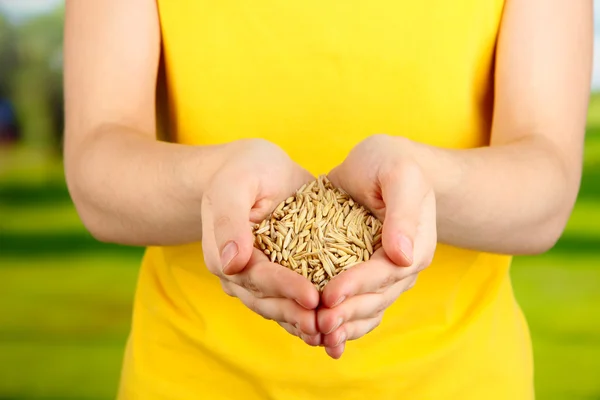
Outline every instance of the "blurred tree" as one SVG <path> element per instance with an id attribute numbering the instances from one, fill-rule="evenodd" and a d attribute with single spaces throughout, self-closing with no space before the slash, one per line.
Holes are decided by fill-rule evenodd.
<path id="1" fill-rule="evenodd" d="M 0 15 L 0 145 L 12 144 L 19 139 L 19 131 L 13 105 L 10 99 L 14 87 L 13 83 L 13 79 L 18 66 L 18 62 L 16 44 L 16 34 L 14 28 L 7 19 Z"/>
<path id="2" fill-rule="evenodd" d="M 24 139 L 28 145 L 51 150 L 60 153 L 63 128 L 62 61 L 63 7 L 52 12 L 27 20 L 17 27 L 17 35 L 16 46 L 19 65 L 13 77 L 12 99 L 15 105 L 19 119 L 22 123 L 22 131 Z"/>
<path id="3" fill-rule="evenodd" d="M 0 14 L 0 98 L 7 98 L 12 91 L 11 84 L 14 73 L 18 64 L 16 44 L 16 37 L 14 28 L 2 14 Z"/>

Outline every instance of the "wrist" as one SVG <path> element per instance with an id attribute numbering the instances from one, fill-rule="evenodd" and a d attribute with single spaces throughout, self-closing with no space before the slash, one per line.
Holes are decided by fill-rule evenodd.
<path id="1" fill-rule="evenodd" d="M 433 190 L 438 203 L 444 201 L 451 193 L 455 192 L 455 188 L 460 185 L 464 171 L 459 154 L 459 150 L 445 149 L 413 141 L 403 137 L 392 137 L 394 144 L 392 147 L 399 158 L 405 162 L 414 163 L 421 171 L 424 177 Z"/>
<path id="2" fill-rule="evenodd" d="M 181 153 L 177 155 L 175 172 L 176 176 L 180 178 L 183 190 L 187 197 L 200 204 L 204 193 L 215 175 L 230 156 L 231 151 L 230 144 L 224 144 L 220 145 L 192 146 L 186 146 Z"/>

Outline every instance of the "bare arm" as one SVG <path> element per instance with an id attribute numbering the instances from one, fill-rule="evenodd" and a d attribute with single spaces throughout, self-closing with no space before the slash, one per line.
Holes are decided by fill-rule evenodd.
<path id="1" fill-rule="evenodd" d="M 67 1 L 65 31 L 65 100 L 66 104 L 65 167 L 68 185 L 76 207 L 87 228 L 100 240 L 137 245 L 170 244 L 200 240 L 202 231 L 200 206 L 203 188 L 223 159 L 223 147 L 195 147 L 159 142 L 155 138 L 155 111 L 154 106 L 156 79 L 160 48 L 160 32 L 155 0 L 74 0 Z"/>
<path id="2" fill-rule="evenodd" d="M 318 292 L 306 279 L 290 270 L 278 268 L 253 247 L 253 238 L 249 222 L 262 220 L 282 200 L 313 177 L 293 162 L 286 153 L 274 144 L 259 140 L 239 140 L 220 146 L 190 146 L 158 142 L 155 137 L 155 115 L 154 104 L 160 37 L 155 0 L 67 0 L 65 43 L 66 66 L 65 73 L 66 117 L 65 169 L 71 195 L 87 228 L 100 240 L 135 245 L 170 245 L 201 240 L 206 269 L 219 278 L 226 292 L 237 297 L 252 310 L 266 318 L 275 320 L 293 335 L 317 335 L 315 312 L 319 299 Z"/>
<path id="3" fill-rule="evenodd" d="M 437 199 L 438 238 L 442 242 L 473 249 L 510 254 L 536 254 L 552 247 L 563 231 L 577 196 L 580 182 L 585 125 L 590 86 L 593 31 L 592 0 L 507 0 L 502 23 L 497 53 L 495 104 L 491 146 L 469 150 L 449 150 L 413 143 L 398 146 L 420 165 L 433 184 Z"/>
<path id="4" fill-rule="evenodd" d="M 384 219 L 381 249 L 368 261 L 345 272 L 334 279 L 325 287 L 317 316 L 319 328 L 324 335 L 322 342 L 328 354 L 335 359 L 343 354 L 345 341 L 358 339 L 372 330 L 381 322 L 383 311 L 415 284 L 418 273 L 431 264 L 438 241 L 465 248 L 498 253 L 529 254 L 543 252 L 553 245 L 563 231 L 577 195 L 580 181 L 585 118 L 589 94 L 592 34 L 592 0 L 506 0 L 498 50 L 495 107 L 491 146 L 469 150 L 447 150 L 412 142 L 403 138 L 380 135 L 369 138 L 355 147 L 343 163 L 331 171 L 330 178 Z"/>

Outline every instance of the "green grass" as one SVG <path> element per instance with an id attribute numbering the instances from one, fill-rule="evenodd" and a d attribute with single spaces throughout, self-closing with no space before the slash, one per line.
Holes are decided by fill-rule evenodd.
<path id="1" fill-rule="evenodd" d="M 53 399 L 101 400 L 114 398 L 119 377 L 121 360 L 130 323 L 132 302 L 141 254 L 141 249 L 99 243 L 86 232 L 68 196 L 60 162 L 29 152 L 25 148 L 0 155 L 0 273 L 0 399 L 30 400 Z"/>
<path id="2" fill-rule="evenodd" d="M 0 171 L 0 314 L 0 399 L 38 400 L 63 399 L 99 400 L 114 398 L 118 380 L 123 350 L 130 322 L 132 302 L 141 249 L 97 243 L 84 229 L 68 197 L 60 163 L 19 149 L 14 152 L 1 154 Z M 600 399 L 600 101 L 594 99 L 591 106 L 582 185 L 580 196 L 564 235 L 555 248 L 540 257 L 516 257 L 512 271 L 513 282 L 517 298 L 527 317 L 532 334 L 535 358 L 537 398 L 543 400 Z"/>
<path id="3" fill-rule="evenodd" d="M 579 256 L 575 254 L 555 255 L 550 253 L 543 256 L 527 258 L 517 258 L 513 266 L 512 276 L 517 297 L 526 315 L 532 331 L 536 374 L 536 383 L 539 399 L 583 399 L 600 398 L 600 255 Z"/>
<path id="4" fill-rule="evenodd" d="M 119 368 L 131 315 L 131 305 L 138 264 L 137 258 L 105 255 L 100 252 L 95 254 L 81 254 L 65 255 L 47 260 L 21 258 L 3 258 L 0 272 L 2 279 L 0 294 L 0 304 L 6 305 L 0 314 L 0 398 L 29 399 L 109 399 L 114 397 L 119 375 Z"/>
<path id="5" fill-rule="evenodd" d="M 2 363 L 11 366 L 2 368 L 2 383 L 0 387 L 1 399 L 25 400 L 52 399 L 95 400 L 114 399 L 119 377 L 119 363 L 122 356 L 123 341 L 69 342 L 54 342 L 50 340 L 38 341 L 0 341 L 0 354 L 2 354 Z"/>

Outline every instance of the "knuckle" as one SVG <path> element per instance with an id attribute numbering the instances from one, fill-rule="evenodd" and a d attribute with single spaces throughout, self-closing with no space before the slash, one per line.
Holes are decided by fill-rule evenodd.
<path id="1" fill-rule="evenodd" d="M 384 186 L 388 185 L 392 185 L 401 180 L 401 169 L 399 166 L 399 161 L 393 161 L 386 164 L 380 168 L 379 173 L 379 178 L 381 182 Z"/>
<path id="2" fill-rule="evenodd" d="M 335 332 L 329 335 L 329 343 L 332 348 L 340 344 L 341 344 L 342 334 L 345 333 L 345 340 L 357 340 L 360 336 L 360 326 L 354 325 L 349 325 L 335 331 Z"/>
<path id="3" fill-rule="evenodd" d="M 433 255 L 429 255 L 419 264 L 420 268 L 418 269 L 422 270 L 426 268 L 433 263 Z"/>
<path id="4" fill-rule="evenodd" d="M 205 209 L 211 207 L 214 203 L 214 197 L 210 190 L 211 189 L 207 189 L 204 193 L 201 200 L 201 205 L 202 209 Z"/>
<path id="5" fill-rule="evenodd" d="M 420 166 L 415 162 L 410 159 L 404 158 L 399 159 L 395 159 L 386 163 L 384 167 L 379 171 L 382 183 L 391 185 L 395 185 L 404 182 L 411 182 L 412 186 L 424 193 L 427 192 L 429 187 L 425 176 Z"/>
<path id="6" fill-rule="evenodd" d="M 421 270 L 420 265 L 420 263 L 412 263 L 414 264 L 409 267 L 399 268 L 398 277 L 397 282 L 400 282 L 409 278 L 414 275 L 418 274 Z"/>
<path id="7" fill-rule="evenodd" d="M 214 175 L 211 180 L 208 187 L 204 192 L 202 198 L 202 207 L 207 206 L 211 208 L 216 207 L 217 209 L 222 201 L 223 193 L 223 189 L 230 180 L 229 173 L 225 170 L 221 170 Z"/>
<path id="8" fill-rule="evenodd" d="M 221 215 L 217 217 L 214 222 L 215 227 L 223 227 L 229 225 L 231 221 L 230 217 L 227 215 Z"/>
<path id="9" fill-rule="evenodd" d="M 252 293 L 253 296 L 257 298 L 263 298 L 266 296 L 256 283 L 254 279 L 249 275 L 248 274 L 242 282 L 242 286 L 247 290 Z"/>
<path id="10" fill-rule="evenodd" d="M 220 279 L 224 279 L 225 275 L 224 275 L 222 270 L 220 267 L 220 265 L 212 264 L 207 264 L 207 268 L 209 272 Z"/>
<path id="11" fill-rule="evenodd" d="M 256 155 L 259 154 L 266 157 L 263 159 L 282 161 L 289 159 L 289 156 L 276 144 L 268 140 L 260 138 L 255 138 L 251 139 L 246 139 L 239 145 L 242 145 L 245 154 L 250 156 L 253 160 L 257 160 Z M 259 172 L 268 172 L 264 168 L 266 164 L 262 162 L 255 162 L 255 167 L 258 168 Z M 243 171 L 244 175 L 248 177 L 247 171 Z"/>
<path id="12" fill-rule="evenodd" d="M 299 333 L 296 327 L 288 323 L 284 322 L 279 322 L 278 320 L 277 324 L 281 326 L 283 328 L 289 333 L 295 336 L 299 336 Z"/>
<path id="13" fill-rule="evenodd" d="M 396 274 L 388 274 L 384 279 L 381 284 L 381 288 L 386 288 L 398 282 L 399 278 Z"/>
<path id="14" fill-rule="evenodd" d="M 383 315 L 383 313 L 381 313 L 377 318 L 376 317 L 366 333 L 369 333 L 376 329 L 378 327 L 379 327 L 382 321 Z"/>
<path id="15" fill-rule="evenodd" d="M 341 326 L 346 322 L 354 320 L 357 313 L 357 309 L 343 305 L 337 307 L 339 310 L 330 314 L 328 319 L 330 324 L 331 328 L 335 327 L 339 328 Z"/>
<path id="16" fill-rule="evenodd" d="M 306 329 L 306 324 L 303 323 L 302 318 L 297 315 L 295 313 L 288 309 L 284 310 L 283 311 L 282 316 L 285 321 L 294 326 L 299 330 L 302 331 Z"/>
<path id="17" fill-rule="evenodd" d="M 241 139 L 240 142 L 243 146 L 244 148 L 249 149 L 255 150 L 264 149 L 270 149 L 274 147 L 275 145 L 271 142 L 265 139 L 261 138 L 249 138 L 245 139 Z"/>
<path id="18" fill-rule="evenodd" d="M 273 279 L 273 280 L 277 282 L 281 282 L 285 280 L 288 275 L 289 270 L 286 268 L 272 268 L 272 269 L 268 271 L 264 270 L 265 273 L 270 273 Z"/>
<path id="19" fill-rule="evenodd" d="M 424 179 L 424 175 L 422 170 L 420 166 L 415 162 L 410 159 L 404 158 L 396 161 L 396 166 L 395 170 L 397 171 L 399 175 L 405 178 L 416 179 L 420 179 L 420 180 Z"/>
<path id="20" fill-rule="evenodd" d="M 270 320 L 260 307 L 259 299 L 255 297 L 250 297 L 247 301 L 246 305 L 250 310 L 268 320 Z"/>
<path id="21" fill-rule="evenodd" d="M 390 306 L 393 301 L 381 295 L 381 299 L 377 304 L 374 311 L 375 311 L 374 314 L 378 316 L 384 313 L 385 310 Z"/>
<path id="22" fill-rule="evenodd" d="M 235 297 L 235 295 L 231 287 L 230 283 L 222 279 L 221 278 L 220 282 L 223 290 L 227 295 L 231 297 Z"/>
<path id="23" fill-rule="evenodd" d="M 364 321 L 365 326 L 364 324 L 359 330 L 360 330 L 360 337 L 364 336 L 370 333 L 374 330 L 381 324 L 382 318 L 382 314 L 381 314 L 377 316 L 377 317 L 367 321 Z"/>
<path id="24" fill-rule="evenodd" d="M 217 264 L 216 262 L 210 260 L 205 257 L 204 262 L 208 271 L 212 274 L 220 278 L 221 279 L 222 277 L 221 270 Z"/>
<path id="25" fill-rule="evenodd" d="M 413 288 L 416 284 L 417 279 L 416 277 L 412 279 L 407 286 L 406 290 L 409 290 Z"/>
<path id="26" fill-rule="evenodd" d="M 258 313 L 257 305 L 256 301 L 257 299 L 253 297 L 250 296 L 250 298 L 246 299 L 244 302 L 247 308 L 256 313 Z"/>
<path id="27" fill-rule="evenodd" d="M 392 138 L 389 134 L 381 133 L 377 133 L 379 134 L 374 134 L 370 136 L 364 141 L 365 145 L 372 146 L 377 146 L 386 145 Z"/>

